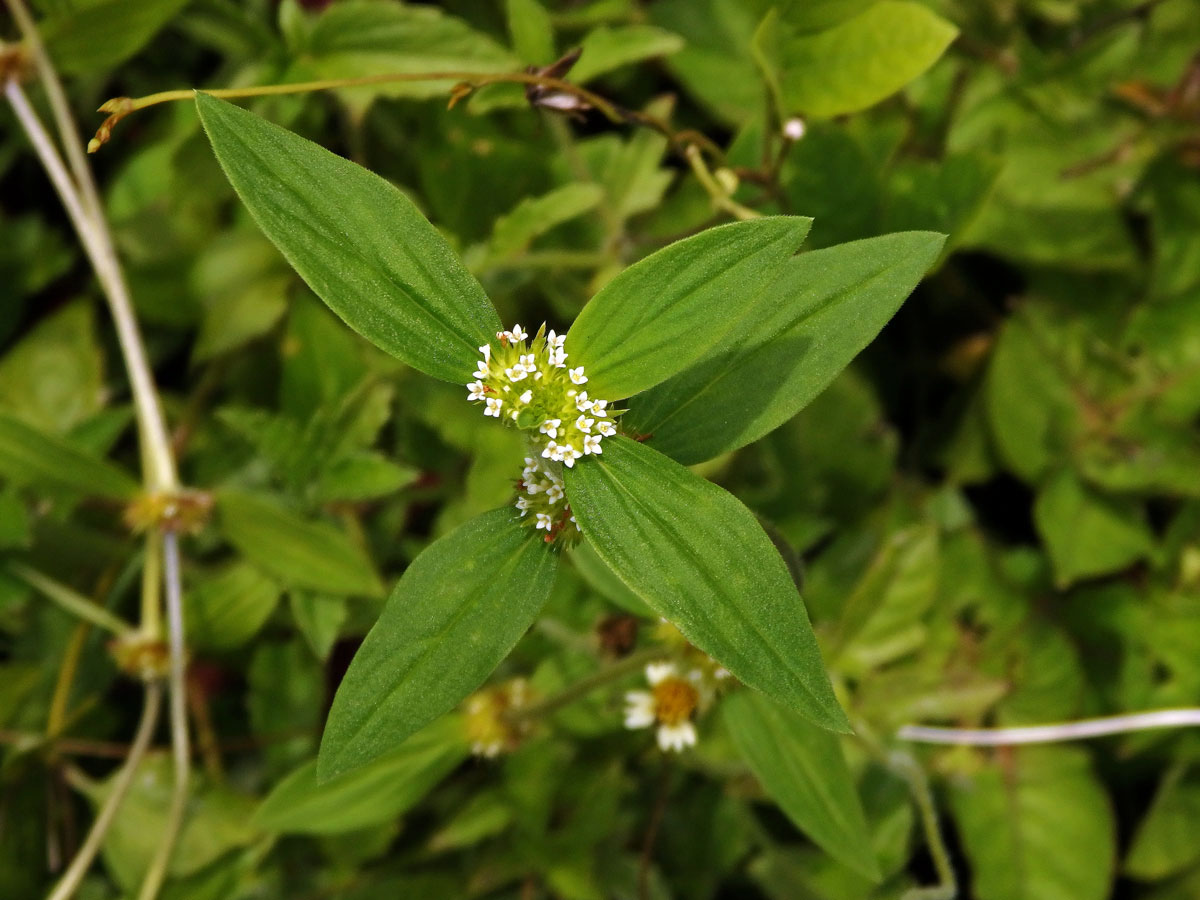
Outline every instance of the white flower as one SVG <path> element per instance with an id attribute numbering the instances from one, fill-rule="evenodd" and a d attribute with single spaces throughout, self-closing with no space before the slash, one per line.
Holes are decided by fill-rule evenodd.
<path id="1" fill-rule="evenodd" d="M 546 340 L 547 347 L 558 348 L 562 348 L 566 335 L 558 335 L 554 330 L 550 330 L 547 335 Z"/>
<path id="2" fill-rule="evenodd" d="M 490 345 L 485 345 L 478 347 L 479 351 L 483 356 L 485 362 L 490 361 L 491 346 Z M 497 335 L 499 338 L 500 334 Z"/>
<path id="3" fill-rule="evenodd" d="M 616 427 L 610 422 L 606 421 L 601 421 L 595 426 L 600 435 L 607 437 L 616 434 Z"/>
<path id="4" fill-rule="evenodd" d="M 524 480 L 528 480 L 533 475 L 538 473 L 538 466 L 536 461 L 534 458 L 526 457 L 524 459 L 525 466 L 522 475 Z"/>
<path id="5" fill-rule="evenodd" d="M 584 368 L 580 366 L 576 368 L 569 370 L 569 375 L 570 379 L 574 384 L 581 385 L 587 382 L 588 378 L 584 373 Z"/>
<path id="6" fill-rule="evenodd" d="M 531 496 L 538 493 L 545 489 L 543 485 L 537 482 L 531 481 L 526 482 L 526 490 Z"/>
<path id="7" fill-rule="evenodd" d="M 581 414 L 576 421 L 576 428 L 580 431 L 585 433 L 590 433 L 591 428 L 595 420 L 586 416 L 586 414 Z"/>
<path id="8" fill-rule="evenodd" d="M 546 491 L 546 498 L 551 505 L 556 504 L 563 498 L 564 494 L 563 489 L 556 484 L 552 484 Z"/>
<path id="9" fill-rule="evenodd" d="M 489 367 L 487 361 L 482 360 L 477 363 L 476 371 L 473 373 L 475 378 L 480 379 L 489 377 L 490 373 Z"/>
<path id="10" fill-rule="evenodd" d="M 529 504 L 527 497 L 518 497 L 515 503 L 516 508 L 521 511 L 521 516 L 523 517 L 527 515 Z"/>
<path id="11" fill-rule="evenodd" d="M 551 515 L 544 513 L 537 513 L 536 516 L 537 520 L 536 529 L 544 529 L 548 531 L 552 530 L 553 521 Z"/>
<path id="12" fill-rule="evenodd" d="M 511 418 L 515 421 L 519 418 L 519 412 L 517 409 L 513 409 L 510 414 Z"/>
<path id="13" fill-rule="evenodd" d="M 549 419 L 543 422 L 539 429 L 541 433 L 545 434 L 551 438 L 556 438 L 558 435 L 558 429 L 562 423 L 561 419 L 556 418 L 554 419 Z"/>
<path id="14" fill-rule="evenodd" d="M 521 324 L 515 324 L 510 332 L 508 333 L 511 339 L 518 341 L 523 341 L 529 336 L 522 328 Z"/>
<path id="15" fill-rule="evenodd" d="M 598 399 L 592 403 L 591 411 L 595 416 L 603 418 L 607 416 L 606 408 L 609 402 L 610 401 Z"/>
<path id="16" fill-rule="evenodd" d="M 527 390 L 521 395 L 520 395 L 519 399 L 522 404 L 527 404 L 531 401 L 532 397 L 532 390 Z"/>
<path id="17" fill-rule="evenodd" d="M 537 368 L 534 354 L 524 354 L 519 356 L 519 366 L 529 373 L 536 372 Z"/>
<path id="18" fill-rule="evenodd" d="M 783 133 L 786 138 L 791 141 L 796 141 L 802 139 L 806 132 L 806 125 L 804 120 L 798 117 L 794 117 L 787 120 L 783 126 Z"/>
<path id="19" fill-rule="evenodd" d="M 469 391 L 469 400 L 472 401 L 480 399 L 485 399 L 485 392 L 483 383 L 478 380 L 466 385 Z"/>
<path id="20" fill-rule="evenodd" d="M 584 412 L 591 411 L 594 405 L 594 401 L 590 400 L 586 391 L 582 391 L 576 396 L 575 401 L 577 410 Z"/>
<path id="21" fill-rule="evenodd" d="M 555 348 L 549 352 L 549 359 L 552 365 L 558 368 L 565 368 L 565 362 L 568 355 L 560 348 Z"/>
<path id="22" fill-rule="evenodd" d="M 503 404 L 503 400 L 496 398 L 489 398 L 485 401 L 487 407 L 484 412 L 485 416 L 490 416 L 499 418 L 501 408 Z"/>
<path id="23" fill-rule="evenodd" d="M 559 448 L 562 453 L 562 460 L 568 468 L 573 468 L 575 460 L 581 458 L 583 453 L 572 445 L 566 445 Z"/>
<path id="24" fill-rule="evenodd" d="M 681 751 L 697 742 L 697 734 L 692 719 L 700 700 L 699 692 L 691 682 L 680 677 L 673 663 L 653 663 L 646 666 L 646 676 L 652 691 L 631 691 L 626 694 L 625 727 L 632 729 L 650 727 L 657 724 L 656 743 L 662 751 Z"/>
<path id="25" fill-rule="evenodd" d="M 527 378 L 528 374 L 525 369 L 521 368 L 519 365 L 517 366 L 505 369 L 505 373 L 511 382 L 517 382 L 526 378 Z"/>
<path id="26" fill-rule="evenodd" d="M 602 453 L 601 442 L 601 437 L 598 435 L 586 435 L 583 441 L 583 449 L 585 454 L 593 454 L 598 455 Z"/>
<path id="27" fill-rule="evenodd" d="M 550 440 L 542 452 L 542 457 L 556 460 L 561 458 L 558 445 L 555 441 Z"/>

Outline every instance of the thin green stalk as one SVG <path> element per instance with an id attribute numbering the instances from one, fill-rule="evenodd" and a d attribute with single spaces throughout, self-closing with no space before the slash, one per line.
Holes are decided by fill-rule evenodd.
<path id="1" fill-rule="evenodd" d="M 98 812 L 85 841 L 54 888 L 46 900 L 68 900 L 74 895 L 99 851 L 109 828 L 128 791 L 133 778 L 148 747 L 158 721 L 162 695 L 161 684 L 149 681 L 146 686 L 143 710 L 134 740 L 122 766 L 113 780 L 111 790 Z"/>
<path id="2" fill-rule="evenodd" d="M 506 715 L 511 721 L 519 721 L 546 716 L 599 688 L 643 668 L 645 664 L 670 657 L 670 652 L 661 647 L 650 647 L 638 651 L 584 678 L 562 691 L 539 702 L 511 709 Z"/>
<path id="3" fill-rule="evenodd" d="M 137 900 L 153 900 L 161 889 L 183 820 L 186 807 L 190 774 L 190 754 L 185 677 L 186 673 L 180 567 L 177 535 L 168 531 L 162 535 L 163 566 L 170 656 L 169 680 L 170 684 L 170 719 L 173 762 L 173 788 L 167 821 L 150 866 L 143 881 Z"/>
<path id="4" fill-rule="evenodd" d="M 79 618 L 120 637 L 125 637 L 134 633 L 135 629 L 127 622 L 85 596 L 22 563 L 11 561 L 6 565 L 9 572 L 21 579 L 69 612 Z"/>

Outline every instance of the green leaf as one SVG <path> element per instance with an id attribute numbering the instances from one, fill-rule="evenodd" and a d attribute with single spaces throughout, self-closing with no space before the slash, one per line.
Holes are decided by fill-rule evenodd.
<path id="1" fill-rule="evenodd" d="M 118 501 L 127 501 L 137 496 L 141 488 L 136 480 L 115 465 L 84 453 L 64 439 L 45 433 L 8 414 L 0 413 L 0 474 L 16 482 L 41 487 L 51 487 L 77 491 L 85 495 L 106 497 Z"/>
<path id="2" fill-rule="evenodd" d="M 882 0 L 850 19 L 817 33 L 804 33 L 792 30 L 784 17 L 771 13 L 761 22 L 752 48 L 784 114 L 801 114 L 815 118 L 830 118 L 865 109 L 892 95 L 927 70 L 938 59 L 958 33 L 956 28 L 919 3 L 902 0 Z"/>
<path id="3" fill-rule="evenodd" d="M 754 324 L 751 319 L 761 292 L 771 284 L 802 242 L 810 226 L 810 218 L 778 216 L 720 226 L 672 244 L 622 271 L 590 300 L 571 327 L 566 345 L 574 365 L 585 365 L 591 393 L 611 400 L 629 397 L 655 385 L 708 355 L 723 339 L 736 338 Z"/>
<path id="4" fill-rule="evenodd" d="M 260 630 L 277 606 L 281 593 L 279 585 L 252 565 L 239 561 L 197 584 L 185 594 L 185 606 L 189 635 L 197 646 L 214 649 L 228 649 L 244 645 Z"/>
<path id="5" fill-rule="evenodd" d="M 864 813 L 838 738 L 764 696 L 742 690 L 722 701 L 721 708 L 729 731 L 741 753 L 760 782 L 794 824 L 833 857 L 877 882 L 880 878 Z"/>
<path id="6" fill-rule="evenodd" d="M 322 781 L 360 767 L 383 754 L 451 708 L 479 686 L 510 651 L 541 610 L 552 588 L 559 557 L 506 509 L 499 509 L 472 520 L 429 546 L 412 563 L 395 588 L 380 617 L 355 656 L 335 696 L 322 741 L 317 770 Z"/>
<path id="7" fill-rule="evenodd" d="M 383 587 L 371 561 L 365 552 L 342 532 L 327 523 L 305 519 L 268 497 L 225 488 L 215 495 L 221 533 L 249 560 L 287 585 L 338 594 L 382 595 Z"/>
<path id="8" fill-rule="evenodd" d="M 721 354 L 706 359 L 630 401 L 625 424 L 640 433 L 652 435 L 650 445 L 685 464 L 701 462 L 750 443 L 787 421 L 819 394 L 882 329 L 936 259 L 945 237 L 923 231 L 888 235 L 801 254 L 789 261 L 756 310 L 760 316 L 753 332 Z"/>
<path id="9" fill-rule="evenodd" d="M 289 594 L 289 606 L 297 626 L 317 658 L 322 661 L 326 661 L 348 613 L 345 597 L 315 594 L 310 592 L 292 590 Z"/>
<path id="10" fill-rule="evenodd" d="M 994 763 L 973 776 L 952 780 L 951 805 L 970 860 L 975 895 L 988 900 L 1102 900 L 1110 896 L 1115 854 L 1115 827 L 1108 799 L 1092 772 L 1085 751 L 1073 748 L 1015 748 L 1001 763 Z"/>
<path id="11" fill-rule="evenodd" d="M 513 71 L 519 63 L 510 52 L 487 35 L 470 27 L 466 22 L 430 5 L 404 4 L 372 0 L 346 0 L 327 6 L 300 38 L 294 49 L 300 61 L 291 75 L 297 80 L 350 78 L 378 75 L 456 71 L 478 73 Z M 353 106 L 363 109 L 376 96 L 428 97 L 447 93 L 460 78 L 435 81 L 407 81 L 342 90 Z"/>
<path id="12" fill-rule="evenodd" d="M 847 721 L 833 694 L 806 611 L 786 565 L 752 513 L 733 496 L 652 449 L 620 436 L 605 441 L 603 455 L 587 459 L 566 472 L 567 494 L 581 530 L 602 560 L 649 606 L 676 625 L 685 637 L 749 686 L 758 689 L 799 712 L 824 729 L 848 731 Z"/>
<path id="13" fill-rule="evenodd" d="M 1155 881 L 1176 875 L 1200 862 L 1200 846 L 1195 839 L 1194 826 L 1200 819 L 1200 780 L 1187 775 L 1184 768 L 1176 767 L 1164 777 L 1149 810 L 1138 826 L 1125 861 L 1125 872 L 1138 880 Z"/>
<path id="14" fill-rule="evenodd" d="M 43 27 L 45 39 L 54 61 L 62 71 L 74 74 L 85 73 L 100 75 L 133 55 L 149 42 L 151 38 L 179 12 L 188 0 L 86 0 L 65 6 L 72 10 L 69 14 L 51 17 Z"/>
<path id="15" fill-rule="evenodd" d="M 103 854 L 106 866 L 120 885 L 131 891 L 139 885 L 157 849 L 168 819 L 173 783 L 172 764 L 167 754 L 152 754 L 143 759 L 120 809 L 105 837 Z M 167 870 L 172 878 L 194 874 L 232 849 L 248 845 L 260 835 L 249 819 L 253 804 L 251 798 L 203 781 L 195 774 L 188 796 L 185 817 Z M 86 783 L 81 787 L 89 802 L 98 807 L 112 791 L 114 775 L 99 783 Z"/>
<path id="16" fill-rule="evenodd" d="M 559 225 L 585 213 L 599 205 L 604 196 L 604 190 L 596 184 L 579 182 L 563 185 L 541 196 L 524 198 L 507 214 L 496 220 L 491 237 L 489 251 L 496 257 L 512 256 L 526 249 L 532 240 Z"/>
<path id="17" fill-rule="evenodd" d="M 505 0 L 506 20 L 513 48 L 524 63 L 536 65 L 546 65 L 554 61 L 556 55 L 553 25 L 549 14 L 539 0 Z"/>
<path id="18" fill-rule="evenodd" d="M 269 832 L 308 834 L 332 834 L 350 831 L 395 819 L 417 803 L 467 756 L 468 746 L 459 716 L 445 716 L 407 739 L 395 750 L 353 771 L 328 781 L 317 781 L 317 760 L 309 761 L 279 782 L 263 802 L 253 819 L 256 827 Z"/>
<path id="19" fill-rule="evenodd" d="M 42 320 L 0 359 L 0 410 L 13 413 L 22 419 L 47 431 L 65 432 L 102 409 L 105 393 L 103 357 L 97 343 L 95 315 L 90 304 L 80 301 L 70 304 Z"/>
<path id="20" fill-rule="evenodd" d="M 453 382 L 466 382 L 479 355 L 478 347 L 494 339 L 502 323 L 479 283 L 466 270 L 444 238 L 426 220 L 407 197 L 382 178 L 306 140 L 233 105 L 198 92 L 195 104 L 220 164 L 257 223 L 319 297 L 352 328 L 385 351 L 429 375 Z"/>
<path id="21" fill-rule="evenodd" d="M 582 84 L 615 69 L 653 57 L 670 55 L 681 50 L 685 43 L 681 37 L 663 29 L 647 25 L 630 25 L 612 28 L 603 26 L 590 31 L 581 42 L 582 54 L 570 73 L 570 80 Z"/>
<path id="22" fill-rule="evenodd" d="M 1046 543 L 1058 586 L 1065 587 L 1079 579 L 1120 571 L 1151 551 L 1153 542 L 1139 503 L 1129 499 L 1115 499 L 1100 495 L 1085 485 L 1071 472 L 1063 471 L 1049 482 L 1039 493 L 1034 506 L 1034 516 L 1039 532 Z"/>

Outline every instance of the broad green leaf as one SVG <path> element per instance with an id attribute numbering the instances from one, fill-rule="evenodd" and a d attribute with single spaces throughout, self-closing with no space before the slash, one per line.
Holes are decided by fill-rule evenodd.
<path id="1" fill-rule="evenodd" d="M 570 329 L 566 346 L 573 365 L 585 365 L 591 394 L 613 400 L 627 398 L 661 382 L 711 353 L 723 339 L 738 338 L 757 323 L 751 321 L 761 292 L 771 284 L 807 234 L 811 219 L 779 216 L 723 225 L 670 245 L 622 271 L 589 301 Z"/>
<path id="2" fill-rule="evenodd" d="M 1152 536 L 1144 520 L 1140 504 L 1131 499 L 1106 497 L 1085 486 L 1072 472 L 1064 471 L 1052 479 L 1039 493 L 1034 506 L 1034 516 L 1038 529 L 1044 540 L 1054 569 L 1056 582 L 1064 588 L 1079 579 L 1120 571 L 1149 553 L 1153 546 Z"/>
<path id="3" fill-rule="evenodd" d="M 363 451 L 343 457 L 325 468 L 321 473 L 314 491 L 315 499 L 319 502 L 335 500 L 363 501 L 382 497 L 394 493 L 417 479 L 420 473 L 416 470 L 396 463 L 375 452 Z"/>
<path id="4" fill-rule="evenodd" d="M 167 821 L 173 786 L 172 764 L 167 753 L 156 753 L 143 759 L 120 809 L 105 837 L 103 855 L 106 867 L 121 885 L 130 891 L 139 885 L 159 844 Z M 194 772 L 184 819 L 168 870 L 171 877 L 183 877 L 197 872 L 230 850 L 250 844 L 260 835 L 249 819 L 254 801 L 227 788 L 209 784 Z M 85 782 L 80 788 L 94 806 L 102 804 L 112 789 L 113 776 L 100 783 Z"/>
<path id="5" fill-rule="evenodd" d="M 479 355 L 478 347 L 494 339 L 502 324 L 479 283 L 468 273 L 443 237 L 428 222 L 406 196 L 382 178 L 306 140 L 233 105 L 198 92 L 195 103 L 220 165 L 258 224 L 318 296 L 349 325 L 380 348 L 427 374 L 452 382 L 466 382 Z"/>
<path id="6" fill-rule="evenodd" d="M 318 781 L 316 759 L 306 763 L 277 784 L 256 813 L 253 824 L 264 831 L 303 834 L 332 834 L 351 831 L 394 819 L 417 803 L 467 756 L 468 746 L 459 716 L 445 716 L 407 739 L 393 751 L 348 773 L 324 782 Z"/>
<path id="7" fill-rule="evenodd" d="M 663 29 L 647 25 L 628 25 L 614 28 L 603 26 L 589 32 L 580 44 L 582 55 L 569 74 L 572 81 L 582 84 L 615 69 L 653 57 L 670 55 L 682 49 L 685 42 L 681 37 Z"/>
<path id="8" fill-rule="evenodd" d="M 91 496 L 100 496 L 119 501 L 130 501 L 141 491 L 138 482 L 120 468 L 104 460 L 86 454 L 62 438 L 45 433 L 8 414 L 0 413 L 0 474 L 13 481 L 38 487 L 62 488 Z"/>
<path id="9" fill-rule="evenodd" d="M 1126 873 L 1140 880 L 1153 881 L 1176 875 L 1200 862 L 1200 844 L 1195 839 L 1195 825 L 1200 819 L 1200 781 L 1186 774 L 1184 767 L 1177 767 L 1165 776 L 1148 811 L 1137 828 L 1125 862 Z"/>
<path id="10" fill-rule="evenodd" d="M 318 770 L 321 780 L 337 777 L 377 758 L 451 708 L 479 686 L 510 651 L 539 613 L 552 588 L 559 557 L 507 509 L 498 509 L 466 523 L 428 547 L 413 562 L 397 584 L 380 617 L 358 651 L 337 692 L 322 739 Z"/>
<path id="11" fill-rule="evenodd" d="M 761 315 L 751 334 L 632 400 L 625 423 L 639 433 L 650 435 L 650 445 L 685 464 L 700 462 L 753 442 L 792 417 L 821 392 L 882 329 L 936 259 L 945 237 L 925 231 L 888 235 L 801 254 L 790 261 L 754 310 Z"/>
<path id="12" fill-rule="evenodd" d="M 406 73 L 453 72 L 485 73 L 517 70 L 519 63 L 510 52 L 487 35 L 470 27 L 467 23 L 431 5 L 406 4 L 368 0 L 344 0 L 327 6 L 300 38 L 294 49 L 299 59 L 292 75 L 296 80 L 345 78 Z M 341 91 L 356 108 L 363 109 L 374 96 L 428 97 L 446 93 L 460 78 L 435 81 L 403 81 Z"/>
<path id="13" fill-rule="evenodd" d="M 491 237 L 489 250 L 492 255 L 499 257 L 511 256 L 527 248 L 532 240 L 557 226 L 595 208 L 604 197 L 604 190 L 596 184 L 578 182 L 564 185 L 541 196 L 523 198 L 512 211 L 496 220 Z"/>
<path id="14" fill-rule="evenodd" d="M 187 0 L 85 0 L 66 6 L 72 12 L 51 17 L 44 25 L 45 40 L 57 66 L 64 72 L 104 75 L 113 67 L 136 53 L 187 4 Z"/>
<path id="15" fill-rule="evenodd" d="M 514 50 L 524 63 L 535 65 L 546 65 L 554 61 L 556 53 L 555 49 L 553 25 L 549 14 L 539 0 L 505 0 L 505 6 L 507 25 Z"/>
<path id="16" fill-rule="evenodd" d="M 753 515 L 736 498 L 654 450 L 622 437 L 606 440 L 603 455 L 587 458 L 566 472 L 567 495 L 582 532 L 604 562 L 653 609 L 677 626 L 687 639 L 727 668 L 735 677 L 791 707 L 821 727 L 837 731 L 849 730 L 844 715 L 835 698 L 804 606 L 785 563 Z"/>
<path id="17" fill-rule="evenodd" d="M 311 592 L 294 590 L 289 592 L 289 607 L 297 626 L 317 658 L 322 661 L 326 661 L 348 613 L 345 597 L 315 594 Z"/>
<path id="18" fill-rule="evenodd" d="M 801 33 L 791 29 L 785 17 L 772 12 L 763 21 L 754 39 L 754 52 L 784 114 L 801 114 L 816 118 L 829 118 L 865 109 L 892 95 L 927 70 L 939 58 L 957 34 L 956 28 L 921 4 L 904 0 L 882 0 L 850 19 L 817 33 Z"/>
<path id="19" fill-rule="evenodd" d="M 620 579 L 599 557 L 590 543 L 583 542 L 571 551 L 570 558 L 585 582 L 593 589 L 624 611 L 640 617 L 651 618 L 653 614 L 649 606 Z"/>
<path id="20" fill-rule="evenodd" d="M 189 637 L 197 646 L 214 649 L 229 649 L 243 645 L 259 631 L 277 606 L 281 593 L 278 583 L 250 564 L 239 561 L 198 583 L 185 593 L 185 606 Z"/>
<path id="21" fill-rule="evenodd" d="M 880 879 L 862 806 L 838 738 L 764 696 L 743 690 L 721 701 L 721 709 L 735 744 L 760 782 L 796 826 L 833 857 L 870 878 Z"/>
<path id="22" fill-rule="evenodd" d="M 363 549 L 330 524 L 304 518 L 268 497 L 226 488 L 216 494 L 216 506 L 219 528 L 225 536 L 246 558 L 288 585 L 339 594 L 381 595 L 383 589 L 372 562 Z"/>
<path id="23" fill-rule="evenodd" d="M 70 304 L 42 320 L 0 359 L 0 410 L 11 413 L 47 431 L 65 432 L 99 411 L 103 405 L 105 389 L 103 357 L 96 339 L 97 328 L 93 308 L 88 302 L 78 301 Z"/>
<path id="24" fill-rule="evenodd" d="M 271 244 L 252 230 L 247 222 L 247 227 L 209 245 L 192 271 L 191 287 L 203 305 L 200 331 L 192 350 L 193 363 L 203 361 L 245 344 L 269 331 L 285 313 L 289 289 L 294 285 L 294 279 Z"/>
<path id="25" fill-rule="evenodd" d="M 971 867 L 973 894 L 983 900 L 1103 900 L 1108 897 L 1113 877 L 1116 837 L 1112 811 L 1106 794 L 1092 772 L 1085 750 L 1074 748 L 1015 748 L 1003 759 L 972 775 L 952 779 L 950 800 Z"/>

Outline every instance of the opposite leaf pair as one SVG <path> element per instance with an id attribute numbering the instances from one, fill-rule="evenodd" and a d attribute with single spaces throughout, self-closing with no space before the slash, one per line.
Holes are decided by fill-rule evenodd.
<path id="1" fill-rule="evenodd" d="M 545 458 L 586 541 L 629 588 L 741 681 L 776 698 L 824 728 L 845 732 L 848 724 L 833 694 L 805 609 L 785 564 L 751 512 L 730 494 L 684 467 L 753 441 L 792 416 L 830 382 L 887 321 L 940 251 L 942 236 L 924 233 L 891 235 L 794 257 L 811 220 L 781 215 L 715 228 L 669 246 L 626 269 L 592 298 L 565 336 L 573 365 L 585 368 L 589 393 L 629 407 L 623 422 L 646 443 L 617 434 L 605 439 L 602 452 L 572 462 Z M 498 313 L 442 237 L 398 189 L 366 170 L 230 104 L 199 94 L 196 105 L 220 163 L 257 222 L 317 294 L 355 330 L 384 350 L 433 377 L 467 385 L 485 347 L 507 347 Z M 317 772 L 324 778 L 344 773 L 386 752 L 462 700 L 483 682 L 537 617 L 551 590 L 560 554 L 508 508 L 482 515 L 432 544 L 408 567 L 337 692 L 322 743 Z"/>

